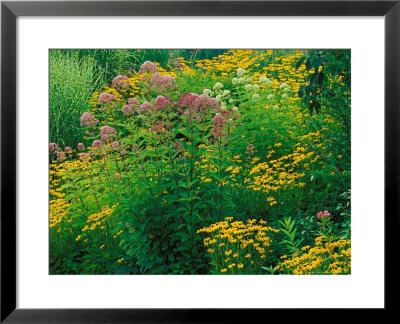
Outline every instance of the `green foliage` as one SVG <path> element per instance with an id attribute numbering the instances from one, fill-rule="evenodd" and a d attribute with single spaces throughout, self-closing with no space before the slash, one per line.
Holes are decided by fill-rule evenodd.
<path id="1" fill-rule="evenodd" d="M 93 77 L 93 82 L 95 89 L 99 88 L 104 85 L 112 81 L 117 75 L 131 71 L 135 71 L 139 65 L 142 58 L 136 50 L 129 50 L 123 49 L 119 50 L 107 49 L 77 49 L 68 51 L 74 53 L 81 59 L 88 59 L 95 62 L 96 73 Z"/>
<path id="2" fill-rule="evenodd" d="M 84 67 L 84 62 L 92 62 L 92 84 L 97 88 L 104 82 L 109 83 L 118 75 L 127 76 L 126 83 L 110 85 L 101 89 L 113 96 L 109 101 L 99 103 L 99 90 L 93 95 L 91 108 L 86 106 L 74 117 L 65 117 L 69 122 L 79 124 L 79 116 L 87 110 L 98 123 L 74 130 L 79 136 L 69 145 L 75 148 L 78 141 L 88 146 L 84 152 L 59 152 L 59 163 L 50 165 L 55 174 L 51 181 L 59 191 L 51 192 L 50 265 L 52 273 L 178 274 L 235 273 L 274 273 L 282 254 L 303 253 L 305 245 L 313 245 L 316 236 L 322 236 L 329 243 L 341 238 L 350 239 L 350 80 L 349 53 L 345 51 L 313 51 L 301 59 L 297 51 L 240 51 L 197 65 L 197 60 L 210 55 L 221 55 L 220 50 L 77 50 L 75 54 L 56 54 Z M 271 241 L 249 242 L 240 245 L 234 240 L 225 246 L 205 246 L 200 230 L 218 224 L 223 227 L 227 216 L 234 221 L 259 220 L 280 231 L 271 233 Z M 143 61 L 158 61 L 161 75 L 172 74 L 175 81 L 154 82 L 158 75 L 154 71 L 141 74 L 136 73 Z M 241 256 L 240 268 L 227 265 L 225 253 Z M 244 246 L 257 252 L 257 268 L 244 251 Z M 333 214 L 326 218 L 317 218 L 317 211 L 329 211 Z M 310 104 L 310 100 L 319 104 L 312 104 L 311 115 L 301 107 Z M 252 234 L 252 222 L 247 222 L 247 230 Z M 65 145 L 65 138 L 53 141 Z M 303 103 L 297 95 L 303 93 Z M 180 60 L 181 67 L 173 65 Z M 204 101 L 199 104 L 200 93 Z M 130 101 L 134 97 L 139 103 Z"/>
<path id="3" fill-rule="evenodd" d="M 296 69 L 297 69 L 304 64 L 308 73 L 305 77 L 305 85 L 301 86 L 298 92 L 298 94 L 302 99 L 303 104 L 307 106 L 311 115 L 315 112 L 318 114 L 326 102 L 325 98 L 327 98 L 340 95 L 332 89 L 327 81 L 328 77 L 334 78 L 337 77 L 342 77 L 346 87 L 350 88 L 350 51 L 339 50 L 335 51 L 313 50 L 309 54 L 301 57 L 296 64 Z"/>
<path id="4" fill-rule="evenodd" d="M 291 253 L 301 252 L 300 251 L 300 246 L 304 239 L 300 238 L 296 238 L 296 234 L 297 230 L 295 220 L 292 220 L 291 217 L 287 217 L 289 218 L 284 218 L 284 220 L 278 222 L 283 226 L 280 230 L 286 237 L 286 239 L 282 240 L 281 243 L 286 246 L 287 250 Z"/>
<path id="5" fill-rule="evenodd" d="M 50 142 L 55 142 L 63 146 L 74 146 L 80 139 L 82 135 L 79 123 L 79 119 L 83 112 L 89 109 L 88 101 L 94 88 L 93 83 L 95 64 L 92 59 L 79 59 L 77 55 L 65 50 L 50 50 L 50 80 L 49 93 L 50 97 L 49 104 L 49 113 L 50 125 L 49 134 Z"/>

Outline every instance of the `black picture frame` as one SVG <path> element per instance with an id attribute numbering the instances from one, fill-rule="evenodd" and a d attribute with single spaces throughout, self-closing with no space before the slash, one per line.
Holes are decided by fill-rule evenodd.
<path id="1" fill-rule="evenodd" d="M 400 143 L 399 138 L 400 116 L 400 1 L 284 1 L 262 0 L 259 1 L 83 1 L 2 1 L 1 6 L 1 316 L 0 321 L 7 323 L 140 323 L 171 322 L 178 323 L 219 322 L 235 322 L 243 315 L 256 319 L 260 316 L 267 316 L 276 310 L 265 309 L 126 309 L 20 309 L 16 307 L 17 293 L 16 288 L 16 190 L 16 166 L 17 160 L 16 151 L 16 81 L 16 44 L 17 40 L 16 19 L 20 16 L 385 16 L 385 173 L 384 177 L 385 185 L 385 302 L 384 311 L 394 310 L 397 306 L 395 290 L 399 282 L 395 264 L 398 253 L 396 239 L 400 235 L 399 169 Z M 249 317 L 244 323 L 253 322 Z M 374 153 L 372 149 L 366 155 Z M 374 261 L 371 257 L 371 268 Z"/>

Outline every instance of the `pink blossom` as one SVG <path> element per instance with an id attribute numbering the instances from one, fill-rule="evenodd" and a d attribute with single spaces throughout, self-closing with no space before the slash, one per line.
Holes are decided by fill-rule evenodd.
<path id="1" fill-rule="evenodd" d="M 152 73 L 156 71 L 157 70 L 157 66 L 153 63 L 149 61 L 147 61 L 143 63 L 138 73 L 141 74 L 148 72 Z"/>
<path id="2" fill-rule="evenodd" d="M 117 135 L 117 133 L 115 129 L 111 127 L 106 125 L 107 126 L 103 126 L 100 131 L 100 134 L 102 141 L 107 142 L 110 140 L 110 137 L 113 137 Z"/>
<path id="3" fill-rule="evenodd" d="M 129 98 L 128 102 L 128 106 L 129 105 L 132 107 L 139 107 L 140 105 L 139 101 L 137 99 L 133 98 Z"/>
<path id="4" fill-rule="evenodd" d="M 164 121 L 156 121 L 149 130 L 149 132 L 157 132 L 155 133 L 160 134 L 165 132 L 168 131 L 166 130 L 171 128 L 171 125 L 168 124 L 163 122 Z"/>
<path id="5" fill-rule="evenodd" d="M 195 102 L 199 95 L 194 93 L 189 93 L 185 92 L 178 100 L 177 105 L 178 105 L 178 109 L 179 111 L 183 111 L 186 108 L 191 108 L 195 107 Z"/>
<path id="6" fill-rule="evenodd" d="M 49 150 L 53 153 L 54 153 L 60 150 L 60 149 L 56 143 L 50 143 L 49 146 Z"/>
<path id="7" fill-rule="evenodd" d="M 134 112 L 133 112 L 132 108 L 129 104 L 122 107 L 122 112 L 125 116 L 129 116 L 133 115 Z"/>
<path id="8" fill-rule="evenodd" d="M 92 148 L 94 149 L 98 149 L 102 147 L 103 143 L 99 140 L 94 140 L 92 144 Z"/>
<path id="9" fill-rule="evenodd" d="M 102 104 L 106 103 L 108 104 L 112 102 L 112 101 L 116 99 L 116 96 L 108 93 L 102 93 L 101 95 L 100 93 L 99 99 L 99 103 Z"/>
<path id="10" fill-rule="evenodd" d="M 180 141 L 175 141 L 177 142 L 174 142 L 173 146 L 175 150 L 179 153 L 183 152 L 184 150 L 185 152 L 185 148 L 184 147 Z"/>
<path id="11" fill-rule="evenodd" d="M 150 103 L 148 102 L 144 102 L 138 109 L 138 113 L 141 114 L 146 113 L 150 115 L 152 112 L 156 112 L 156 110 L 154 106 Z"/>
<path id="12" fill-rule="evenodd" d="M 198 109 L 200 114 L 204 114 L 205 113 L 209 110 L 212 109 L 218 110 L 220 107 L 218 100 L 214 98 L 210 98 L 209 96 L 205 94 L 200 94 L 195 100 L 193 104 Z"/>
<path id="13" fill-rule="evenodd" d="M 158 96 L 155 101 L 155 104 L 154 104 L 157 109 L 166 110 L 170 112 L 171 112 L 172 109 L 171 108 L 174 103 L 171 99 L 170 97 Z"/>
<path id="14" fill-rule="evenodd" d="M 196 105 L 196 101 L 199 97 L 199 95 L 194 93 L 189 93 L 185 92 L 178 100 L 177 105 L 177 110 L 182 113 L 182 117 L 189 116 L 188 120 L 191 122 L 195 120 L 197 121 L 201 121 L 201 118 L 199 114 L 198 106 Z"/>
<path id="15" fill-rule="evenodd" d="M 67 147 L 64 148 L 65 153 L 72 153 L 72 148 L 67 146 Z"/>
<path id="16" fill-rule="evenodd" d="M 152 89 L 157 90 L 164 91 L 168 89 L 173 90 L 175 85 L 175 80 L 172 76 L 166 75 L 164 75 L 164 76 L 157 72 L 151 77 L 150 81 Z"/>
<path id="17" fill-rule="evenodd" d="M 219 104 L 218 100 L 214 98 L 210 98 L 209 96 L 205 94 L 202 94 L 198 96 L 198 97 L 195 101 L 195 106 L 199 108 L 207 108 L 205 107 L 212 108 L 219 108 Z"/>
<path id="18" fill-rule="evenodd" d="M 112 84 L 114 86 L 118 89 L 123 88 L 123 89 L 127 89 L 131 86 L 130 85 L 126 80 L 128 80 L 128 77 L 121 75 L 119 75 L 113 79 Z"/>
<path id="19" fill-rule="evenodd" d="M 91 127 L 97 124 L 99 121 L 95 119 L 95 117 L 90 114 L 91 113 L 86 112 L 81 116 L 80 121 L 80 125 L 82 126 L 86 126 Z"/>
<path id="20" fill-rule="evenodd" d="M 86 160 L 91 156 L 89 154 L 85 153 L 81 153 L 79 158 L 81 158 L 79 159 L 83 161 Z"/>
<path id="21" fill-rule="evenodd" d="M 77 146 L 78 150 L 81 151 L 85 150 L 85 147 L 83 143 L 78 143 Z"/>
<path id="22" fill-rule="evenodd" d="M 321 211 L 317 213 L 317 218 L 319 219 L 327 217 L 329 217 L 332 215 L 326 210 L 323 212 Z"/>
<path id="23" fill-rule="evenodd" d="M 221 114 L 222 113 L 218 113 L 214 116 L 213 121 L 213 129 L 212 133 L 215 138 L 220 138 L 222 135 L 223 128 L 226 123 L 224 119 Z"/>
<path id="24" fill-rule="evenodd" d="M 60 162 L 64 162 L 62 161 L 66 160 L 66 157 L 64 152 L 56 152 L 57 160 Z"/>
<path id="25" fill-rule="evenodd" d="M 113 147 L 111 148 L 117 149 L 119 146 L 119 142 L 117 141 L 113 141 L 111 145 Z"/>

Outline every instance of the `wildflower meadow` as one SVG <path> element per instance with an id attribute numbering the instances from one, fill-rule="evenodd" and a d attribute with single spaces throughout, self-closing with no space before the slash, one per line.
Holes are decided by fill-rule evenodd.
<path id="1" fill-rule="evenodd" d="M 280 50 L 223 49 L 217 50 L 50 50 L 49 237 L 49 274 L 138 274 L 347 275 L 351 273 L 351 85 L 350 50 Z"/>

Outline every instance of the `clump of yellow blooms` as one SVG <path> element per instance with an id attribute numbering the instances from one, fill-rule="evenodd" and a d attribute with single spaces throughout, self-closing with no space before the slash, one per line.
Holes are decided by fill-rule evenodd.
<path id="1" fill-rule="evenodd" d="M 307 246 L 303 247 L 304 254 L 300 255 L 297 253 L 293 254 L 291 258 L 284 261 L 277 266 L 276 270 L 286 274 L 294 274 L 298 275 L 307 274 L 331 274 L 335 275 L 340 274 L 351 274 L 351 240 L 340 239 L 336 241 L 327 242 L 325 236 L 320 236 L 315 239 L 315 246 L 313 247 Z"/>
<path id="2" fill-rule="evenodd" d="M 89 215 L 87 219 L 87 224 L 83 227 L 82 232 L 84 232 L 88 230 L 93 230 L 99 227 L 100 229 L 104 229 L 104 223 L 106 220 L 108 215 L 110 215 L 113 211 L 113 209 L 106 206 L 105 208 L 104 206 L 100 212 Z"/>
<path id="3" fill-rule="evenodd" d="M 275 192 L 289 188 L 300 188 L 305 186 L 304 177 L 305 175 L 304 170 L 308 170 L 315 164 L 321 165 L 319 151 L 324 149 L 320 143 L 322 135 L 318 131 L 305 134 L 300 137 L 300 142 L 295 145 L 292 153 L 287 154 L 274 159 L 271 157 L 276 153 L 274 149 L 279 148 L 282 144 L 277 142 L 274 146 L 269 146 L 270 151 L 267 157 L 270 161 L 257 163 L 258 159 L 253 160 L 253 165 L 249 172 L 250 178 L 248 179 L 249 187 L 256 191 L 262 191 L 269 195 L 267 199 L 267 205 L 272 206 L 278 204 L 277 199 L 271 195 Z"/>
<path id="4" fill-rule="evenodd" d="M 65 195 L 59 187 L 60 181 L 60 171 L 61 167 L 57 165 L 58 164 L 54 162 L 50 164 L 49 177 L 49 192 L 50 196 L 49 205 L 49 227 L 52 228 L 58 224 L 66 218 L 67 212 L 67 208 L 71 205 L 64 200 Z"/>
<path id="5" fill-rule="evenodd" d="M 261 266 L 264 262 L 268 252 L 272 241 L 270 237 L 265 234 L 270 233 L 277 233 L 280 231 L 266 225 L 266 221 L 252 219 L 245 222 L 237 220 L 233 221 L 233 217 L 226 217 L 225 220 L 212 224 L 208 227 L 203 228 L 197 231 L 204 237 L 203 243 L 212 259 L 212 262 L 215 268 L 216 273 L 242 274 L 262 272 Z"/>

